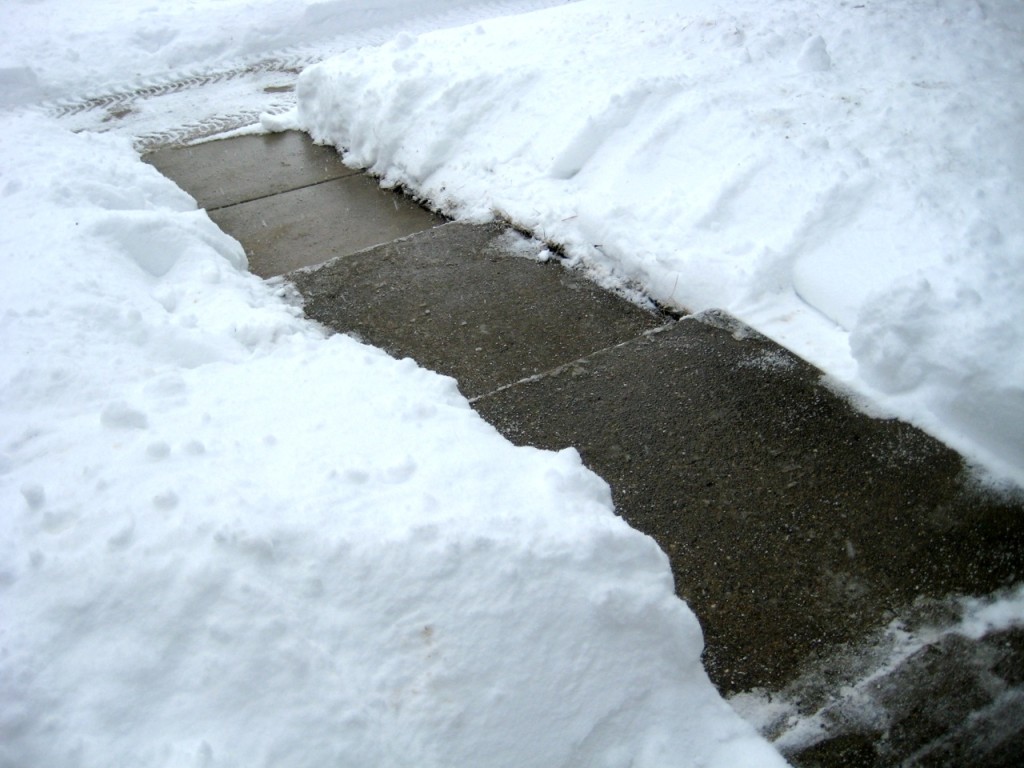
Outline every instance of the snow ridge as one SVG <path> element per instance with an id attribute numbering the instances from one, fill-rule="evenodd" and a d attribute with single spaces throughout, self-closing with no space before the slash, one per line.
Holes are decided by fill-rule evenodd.
<path id="1" fill-rule="evenodd" d="M 299 79 L 297 111 L 266 126 L 298 127 L 344 151 L 346 161 L 412 190 L 449 215 L 482 221 L 501 216 L 560 248 L 606 281 L 640 285 L 655 302 L 692 312 L 717 307 L 730 311 L 873 402 L 929 431 L 1004 482 L 1024 484 L 1024 276 L 1018 255 L 1024 251 L 1022 136 L 1024 117 L 1024 11 L 1018 4 L 984 6 L 968 3 L 842 5 L 825 12 L 815 2 L 733 3 L 727 12 L 704 0 L 675 4 L 650 0 L 627 9 L 603 0 L 590 1 L 400 40 L 369 50 L 353 51 L 307 69 Z"/>

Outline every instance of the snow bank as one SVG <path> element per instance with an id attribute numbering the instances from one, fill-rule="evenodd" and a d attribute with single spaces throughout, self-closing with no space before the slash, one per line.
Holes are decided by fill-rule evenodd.
<path id="1" fill-rule="evenodd" d="M 370 168 L 390 184 L 402 183 L 452 215 L 479 220 L 500 214 L 554 242 L 605 280 L 638 283 L 655 299 L 687 310 L 724 307 L 814 362 L 841 381 L 927 429 L 995 472 L 1024 483 L 1024 96 L 1024 5 L 971 2 L 823 4 L 809 0 L 645 2 L 585 2 L 415 38 L 407 35 L 379 48 L 350 52 L 306 71 L 300 80 L 298 112 L 269 126 L 298 126 L 344 150 L 347 163 Z"/>
<path id="2" fill-rule="evenodd" d="M 0 765 L 315 766 L 327 765 L 448 766 L 769 766 L 783 762 L 717 695 L 700 665 L 700 626 L 674 594 L 667 560 L 655 544 L 614 516 L 607 485 L 583 467 L 575 450 L 553 453 L 511 446 L 469 408 L 453 381 L 342 336 L 326 338 L 269 286 L 246 272 L 244 254 L 190 199 L 113 137 L 66 133 L 39 119 L 4 117 L 0 126 L 0 249 L 6 286 L 0 304 L 0 504 Z"/>

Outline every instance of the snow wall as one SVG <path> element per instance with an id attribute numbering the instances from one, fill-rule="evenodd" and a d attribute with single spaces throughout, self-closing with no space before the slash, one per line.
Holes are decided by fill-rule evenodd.
<path id="1" fill-rule="evenodd" d="M 569 5 L 415 37 L 406 34 L 384 46 L 348 52 L 303 73 L 296 113 L 265 120 L 269 127 L 297 127 L 342 150 L 348 163 L 369 168 L 388 184 L 401 184 L 446 213 L 474 221 L 501 215 L 551 242 L 608 284 L 635 285 L 659 302 L 690 311 L 723 307 L 824 369 L 834 380 L 869 399 L 876 410 L 910 419 L 985 467 L 993 477 L 1024 483 L 1024 5 L 953 1 L 848 4 L 787 0 L 772 3 L 650 0 L 627 4 L 587 0 Z"/>

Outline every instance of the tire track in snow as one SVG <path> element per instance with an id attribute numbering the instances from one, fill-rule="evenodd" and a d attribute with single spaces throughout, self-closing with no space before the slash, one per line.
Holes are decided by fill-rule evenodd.
<path id="1" fill-rule="evenodd" d="M 74 131 L 115 132 L 130 136 L 140 151 L 185 144 L 254 123 L 262 112 L 282 112 L 294 104 L 294 99 L 282 100 L 279 92 L 293 85 L 302 70 L 330 56 L 358 47 L 383 44 L 401 32 L 420 34 L 439 29 L 566 4 L 575 0 L 488 0 L 407 20 L 354 29 L 351 33 L 312 45 L 266 53 L 259 58 L 209 69 L 199 68 L 146 77 L 137 82 L 114 87 L 110 91 L 48 101 L 36 106 L 36 110 L 67 123 Z M 139 113 L 145 110 L 145 103 L 163 97 L 218 87 L 234 88 L 234 95 L 249 104 L 230 111 L 217 111 L 216 98 L 210 98 L 212 114 L 201 115 L 202 108 L 191 107 L 191 117 L 198 118 L 182 123 L 180 110 L 170 109 L 162 121 L 150 115 L 148 120 L 139 120 Z M 267 88 L 267 79 L 276 75 L 282 76 L 279 82 Z M 278 93 L 279 98 L 268 100 L 268 94 Z M 153 122 L 163 122 L 158 128 L 152 127 Z"/>
<path id="2" fill-rule="evenodd" d="M 247 110 L 240 113 L 227 115 L 216 115 L 197 122 L 188 123 L 169 130 L 144 133 L 134 137 L 132 142 L 137 150 L 143 153 L 170 146 L 183 146 L 252 124 L 258 121 L 260 114 L 267 111 L 275 112 L 278 110 Z"/>
<path id="3" fill-rule="evenodd" d="M 148 79 L 138 84 L 119 88 L 106 93 L 43 103 L 35 109 L 65 124 L 73 131 L 112 132 L 129 136 L 140 152 L 167 146 L 182 145 L 254 123 L 262 112 L 282 112 L 294 105 L 294 83 L 303 69 L 322 60 L 323 56 L 301 53 L 293 55 L 275 55 L 259 61 L 227 68 L 184 72 Z M 191 99 L 172 101 L 174 95 L 191 95 Z"/>
<path id="4" fill-rule="evenodd" d="M 61 118 L 96 110 L 105 110 L 110 113 L 129 108 L 137 101 L 263 73 L 285 73 L 297 76 L 303 68 L 319 61 L 321 57 L 309 56 L 297 56 L 285 58 L 271 58 L 248 66 L 204 72 L 197 72 L 166 76 L 135 87 L 95 96 L 54 101 L 41 105 L 43 111 L 52 117 Z"/>

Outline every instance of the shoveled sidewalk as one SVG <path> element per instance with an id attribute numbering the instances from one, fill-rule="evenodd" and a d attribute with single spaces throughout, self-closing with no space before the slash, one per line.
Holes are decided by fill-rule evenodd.
<path id="1" fill-rule="evenodd" d="M 971 642 L 954 633 L 941 636 L 891 669 L 876 657 L 884 628 L 898 618 L 911 626 L 953 623 L 957 607 L 949 595 L 986 595 L 1024 580 L 1024 510 L 1020 502 L 987 495 L 972 484 L 960 456 L 903 422 L 870 418 L 822 382 L 819 371 L 726 315 L 712 312 L 677 320 L 640 309 L 555 263 L 538 263 L 523 238 L 496 225 L 473 226 L 445 221 L 339 163 L 335 151 L 314 146 L 300 134 L 248 137 L 155 153 L 147 159 L 193 194 L 221 226 L 245 245 L 254 272 L 266 277 L 284 274 L 303 296 L 309 317 L 456 378 L 478 411 L 514 442 L 550 448 L 577 446 L 587 464 L 610 483 L 619 514 L 657 540 L 671 560 L 677 590 L 699 616 L 706 638 L 705 664 L 724 695 L 756 689 L 785 696 L 804 715 L 821 710 L 827 734 L 817 745 L 786 754 L 796 765 L 1018 765 L 1024 754 L 1024 632 L 1008 631 Z"/>

